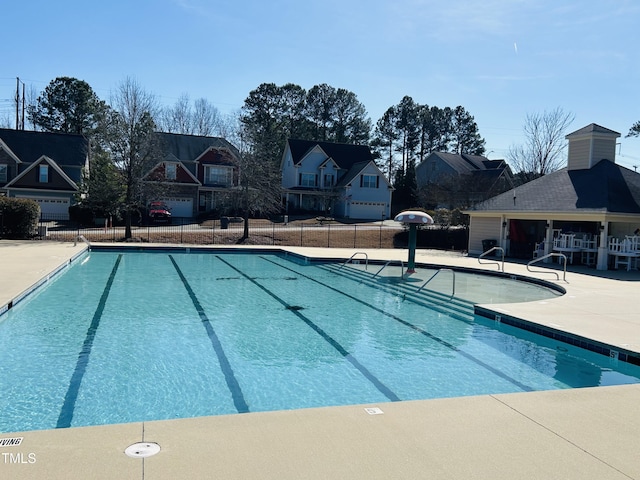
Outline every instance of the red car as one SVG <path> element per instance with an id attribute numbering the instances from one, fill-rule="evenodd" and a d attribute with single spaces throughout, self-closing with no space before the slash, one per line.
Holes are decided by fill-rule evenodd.
<path id="1" fill-rule="evenodd" d="M 154 223 L 166 223 L 170 224 L 172 219 L 172 215 L 170 209 L 165 203 L 157 201 L 149 203 L 149 211 L 148 215 L 151 222 Z"/>

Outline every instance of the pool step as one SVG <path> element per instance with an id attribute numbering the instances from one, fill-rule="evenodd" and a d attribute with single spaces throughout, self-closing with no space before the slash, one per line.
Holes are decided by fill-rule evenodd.
<path id="1" fill-rule="evenodd" d="M 413 302 L 429 307 L 450 315 L 454 315 L 465 321 L 473 320 L 474 316 L 474 310 L 473 303 L 455 297 L 451 298 L 449 294 L 445 294 L 425 288 L 417 292 L 423 282 L 411 283 L 401 281 L 393 282 L 392 281 L 386 282 L 383 280 L 395 277 L 386 277 L 374 276 L 378 269 L 364 270 L 347 266 L 343 267 L 339 264 L 326 264 L 321 267 L 333 273 L 396 295 L 401 295 Z"/>

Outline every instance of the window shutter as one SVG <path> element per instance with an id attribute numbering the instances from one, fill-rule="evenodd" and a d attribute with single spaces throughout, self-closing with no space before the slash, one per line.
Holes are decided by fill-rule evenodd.
<path id="1" fill-rule="evenodd" d="M 376 188 L 379 188 L 379 184 L 380 178 L 379 176 L 376 176 Z"/>
<path id="2" fill-rule="evenodd" d="M 301 173 L 299 174 L 298 185 L 301 186 L 302 184 L 302 175 Z"/>
<path id="3" fill-rule="evenodd" d="M 318 187 L 318 174 L 315 174 L 314 177 L 314 181 L 315 187 Z"/>
<path id="4" fill-rule="evenodd" d="M 361 175 L 360 176 L 360 187 L 363 187 L 363 177 L 365 176 Z"/>

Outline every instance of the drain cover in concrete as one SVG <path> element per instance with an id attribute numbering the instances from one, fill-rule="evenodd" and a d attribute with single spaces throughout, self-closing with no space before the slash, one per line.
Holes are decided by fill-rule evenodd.
<path id="1" fill-rule="evenodd" d="M 130 457 L 135 458 L 144 458 L 152 456 L 160 452 L 160 447 L 157 443 L 147 442 L 140 442 L 131 445 L 125 449 L 125 454 Z"/>

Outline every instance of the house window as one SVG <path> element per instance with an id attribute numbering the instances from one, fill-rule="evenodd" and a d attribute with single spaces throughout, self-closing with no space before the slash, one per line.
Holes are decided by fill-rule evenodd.
<path id="1" fill-rule="evenodd" d="M 361 187 L 364 188 L 378 188 L 378 176 L 376 175 L 362 175 L 361 178 Z"/>
<path id="2" fill-rule="evenodd" d="M 334 175 L 330 174 L 325 174 L 324 177 L 324 186 L 326 187 L 330 187 L 334 186 L 335 182 L 335 178 Z"/>
<path id="3" fill-rule="evenodd" d="M 8 166 L 6 165 L 0 165 L 0 182 L 7 182 L 8 176 Z"/>
<path id="4" fill-rule="evenodd" d="M 165 165 L 165 175 L 166 179 L 171 180 L 176 180 L 177 176 L 177 165 L 174 163 L 168 163 L 166 164 Z"/>
<path id="5" fill-rule="evenodd" d="M 206 169 L 206 176 L 205 180 L 207 185 L 211 185 L 228 187 L 231 186 L 231 169 L 223 167 L 219 167 L 211 166 Z"/>
<path id="6" fill-rule="evenodd" d="M 317 181 L 318 177 L 317 174 L 307 173 L 301 173 L 300 175 L 299 182 L 300 186 L 307 187 L 316 187 L 317 185 Z"/>
<path id="7" fill-rule="evenodd" d="M 42 183 L 48 183 L 49 179 L 49 166 L 47 165 L 40 165 L 39 168 L 39 182 Z"/>

